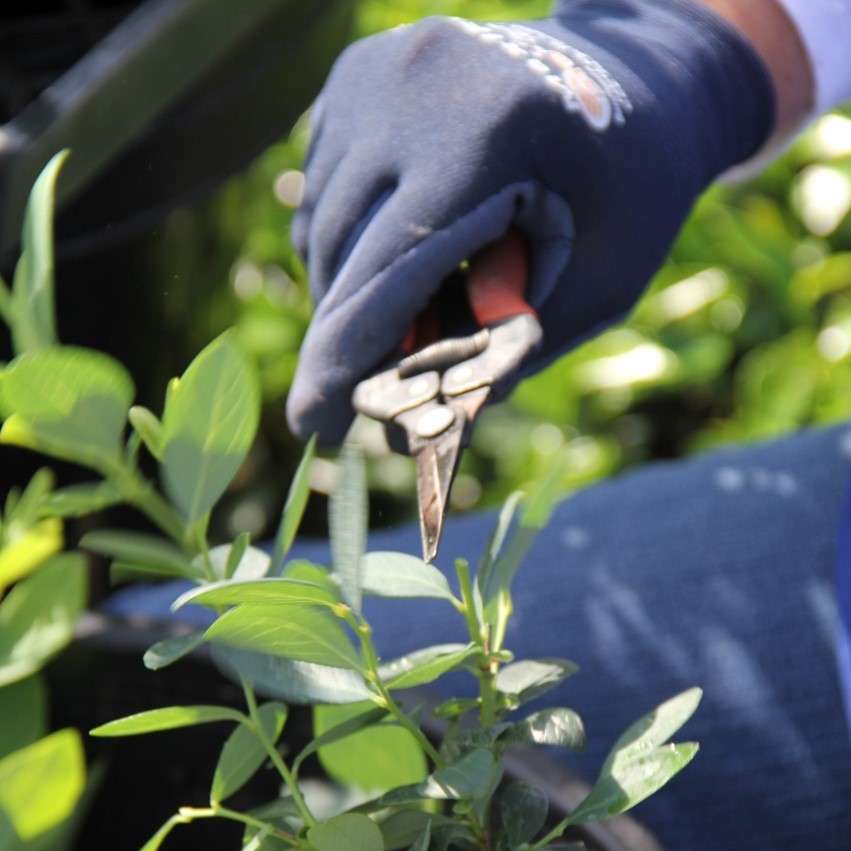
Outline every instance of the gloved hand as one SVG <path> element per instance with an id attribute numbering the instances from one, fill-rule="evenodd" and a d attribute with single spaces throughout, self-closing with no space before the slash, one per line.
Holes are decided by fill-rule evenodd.
<path id="1" fill-rule="evenodd" d="M 769 136 L 774 118 L 773 89 L 761 60 L 739 34 L 703 6 L 684 0 L 564 0 L 550 19 L 521 24 L 481 24 L 453 18 L 432 18 L 354 43 L 339 59 L 314 109 L 305 198 L 292 229 L 297 248 L 307 262 L 316 308 L 287 405 L 290 425 L 299 436 L 317 432 L 326 443 L 341 440 L 353 416 L 350 399 L 354 385 L 397 348 L 417 315 L 456 266 L 515 224 L 529 239 L 532 260 L 526 299 L 539 311 L 545 335 L 543 348 L 528 370 L 541 368 L 576 341 L 626 312 L 662 261 L 694 199 L 716 175 L 753 154 Z"/>

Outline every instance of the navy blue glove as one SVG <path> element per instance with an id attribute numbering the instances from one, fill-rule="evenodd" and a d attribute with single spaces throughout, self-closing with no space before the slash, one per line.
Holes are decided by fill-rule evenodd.
<path id="1" fill-rule="evenodd" d="M 307 263 L 317 309 L 305 341 L 287 409 L 291 428 L 302 437 L 317 431 L 325 442 L 341 440 L 352 418 L 352 388 L 395 349 L 442 282 L 464 260 L 515 225 L 529 238 L 532 265 L 526 297 L 541 315 L 545 345 L 530 369 L 539 369 L 581 338 L 625 313 L 664 258 L 694 199 L 720 172 L 752 155 L 771 133 L 775 102 L 768 73 L 752 48 L 730 26 L 698 3 L 676 0 L 565 0 L 550 19 L 521 24 L 480 24 L 453 18 L 433 18 L 354 43 L 339 59 L 315 108 L 304 200 L 293 227 L 294 241 Z"/>

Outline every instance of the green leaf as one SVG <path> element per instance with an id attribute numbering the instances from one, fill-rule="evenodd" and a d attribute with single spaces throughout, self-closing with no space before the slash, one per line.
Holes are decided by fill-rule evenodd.
<path id="1" fill-rule="evenodd" d="M 32 477 L 22 493 L 11 499 L 6 508 L 6 524 L 20 524 L 24 526 L 32 525 L 39 517 L 39 507 L 50 494 L 55 484 L 55 477 L 52 471 L 46 468 L 41 468 Z"/>
<path id="2" fill-rule="evenodd" d="M 358 655 L 338 621 L 319 608 L 306 606 L 243 604 L 222 614 L 206 632 L 206 638 L 233 646 L 302 661 L 357 670 L 361 667 Z"/>
<path id="3" fill-rule="evenodd" d="M 567 747 L 576 750 L 584 749 L 585 742 L 585 734 L 583 722 L 576 712 L 567 708 L 552 708 L 537 712 L 510 727 L 500 739 L 505 743 L 526 743 Z"/>
<path id="4" fill-rule="evenodd" d="M 36 572 L 15 586 L 0 604 L 0 686 L 22 679 L 38 670 L 71 640 L 76 622 L 84 607 L 87 587 L 87 576 L 84 560 L 78 554 L 63 554 L 53 558 Z"/>
<path id="5" fill-rule="evenodd" d="M 286 556 L 291 546 L 301 522 L 310 493 L 310 477 L 312 465 L 315 455 L 316 436 L 312 435 L 307 444 L 289 489 L 276 536 L 271 558 L 273 575 L 279 575 Z"/>
<path id="6" fill-rule="evenodd" d="M 298 604 L 336 605 L 337 601 L 333 595 L 324 588 L 311 582 L 281 577 L 283 578 L 266 578 L 243 581 L 226 581 L 204 585 L 190 590 L 179 596 L 172 605 L 173 612 L 190 603 L 217 608 L 230 605 L 249 604 Z"/>
<path id="7" fill-rule="evenodd" d="M 420 841 L 425 832 L 433 825 L 440 826 L 452 823 L 450 819 L 441 815 L 416 809 L 403 809 L 392 814 L 381 822 L 380 826 L 387 851 L 397 851 L 410 848 L 411 844 Z"/>
<path id="8" fill-rule="evenodd" d="M 476 698 L 451 698 L 437 705 L 431 712 L 436 717 L 446 719 L 454 719 L 479 708 L 480 704 L 480 699 Z"/>
<path id="9" fill-rule="evenodd" d="M 270 561 L 268 553 L 256 547 L 246 546 L 235 567 L 232 574 L 233 580 L 250 580 L 264 578 L 269 571 Z M 209 551 L 209 556 L 213 569 L 214 575 L 221 580 L 227 580 L 228 566 L 233 556 L 234 549 L 238 545 L 235 543 L 216 546 Z M 199 555 L 195 560 L 198 569 L 203 569 L 203 558 Z"/>
<path id="10" fill-rule="evenodd" d="M 367 816 L 354 813 L 345 813 L 311 828 L 307 833 L 308 841 L 319 851 L 368 851 L 384 851 L 384 845 L 381 833 L 377 825 Z"/>
<path id="11" fill-rule="evenodd" d="M 552 689 L 559 683 L 579 670 L 578 666 L 569 660 L 549 658 L 537 660 L 523 660 L 507 665 L 499 670 L 496 679 L 496 688 L 502 693 L 509 696 L 511 704 L 515 708 L 536 698 Z"/>
<path id="12" fill-rule="evenodd" d="M 609 772 L 602 773 L 591 792 L 569 818 L 569 825 L 603 819 L 625 812 L 657 791 L 688 764 L 695 756 L 699 748 L 698 743 L 684 743 L 675 745 L 665 745 L 627 762 L 613 766 Z"/>
<path id="13" fill-rule="evenodd" d="M 341 588 L 343 597 L 356 613 L 360 613 L 362 596 L 361 561 L 366 547 L 368 514 L 368 502 L 365 465 L 361 454 L 355 447 L 346 445 L 340 455 L 340 477 L 329 503 L 329 522 L 334 574 Z"/>
<path id="14" fill-rule="evenodd" d="M 318 749 L 318 756 L 323 768 L 330 777 L 342 784 L 372 791 L 382 791 L 402 785 L 416 783 L 427 776 L 427 765 L 422 749 L 410 732 L 394 724 L 377 723 L 349 733 L 345 740 L 339 740 L 339 729 L 342 724 L 354 721 L 361 723 L 368 704 L 361 703 L 347 706 L 315 706 L 314 711 L 314 735 L 320 737 L 324 734 L 335 732 L 335 741 L 325 741 Z"/>
<path id="15" fill-rule="evenodd" d="M 16 524 L 10 524 L 5 531 L 6 542 L 0 550 L 0 596 L 9 585 L 22 579 L 41 565 L 45 560 L 59 551 L 63 544 L 62 523 L 57 519 L 49 518 L 24 529 L 18 529 Z"/>
<path id="16" fill-rule="evenodd" d="M 32 448 L 57 457 L 97 468 L 117 458 L 122 450 L 122 436 L 129 406 L 135 392 L 132 381 L 124 368 L 116 361 L 101 353 L 81 348 L 56 346 L 19 355 L 0 374 L 0 400 L 6 420 L 0 433 L 0 442 Z"/>
<path id="17" fill-rule="evenodd" d="M 570 823 L 574 824 L 603 818 L 626 811 L 658 790 L 693 759 L 699 747 L 695 742 L 673 745 L 664 744 L 691 716 L 699 704 L 702 694 L 700 689 L 692 688 L 668 700 L 630 726 L 618 739 L 603 766 L 598 779 L 588 796 L 570 817 Z"/>
<path id="18" fill-rule="evenodd" d="M 130 423 L 143 442 L 150 453 L 155 459 L 162 460 L 164 439 L 162 425 L 158 417 L 146 407 L 137 405 L 130 408 L 128 414 Z"/>
<path id="19" fill-rule="evenodd" d="M 418 558 L 401 553 L 389 552 L 374 552 L 366 555 L 361 562 L 363 594 L 381 597 L 416 598 L 437 598 L 451 601 L 455 599 L 445 576 L 436 568 Z"/>
<path id="20" fill-rule="evenodd" d="M 13 321 L 13 308 L 12 295 L 4 279 L 0 276 L 0 317 L 10 328 Z"/>
<path id="21" fill-rule="evenodd" d="M 602 771 L 604 772 L 616 765 L 628 762 L 649 752 L 668 741 L 689 719 L 695 712 L 702 698 L 702 689 L 693 687 L 664 702 L 631 725 L 617 740 L 605 762 Z"/>
<path id="22" fill-rule="evenodd" d="M 21 240 L 22 252 L 14 273 L 11 307 L 13 344 L 17 353 L 43 348 L 56 343 L 54 291 L 53 214 L 56 179 L 68 153 L 66 149 L 54 155 L 44 168 L 32 188 L 25 211 Z"/>
<path id="23" fill-rule="evenodd" d="M 241 724 L 234 730 L 226 741 L 220 754 L 214 773 L 210 796 L 212 802 L 217 803 L 237 792 L 256 772 L 268 757 L 266 750 L 254 731 L 245 724 Z M 287 707 L 280 703 L 272 702 L 259 707 L 258 712 L 261 725 L 269 741 L 276 743 L 283 729 L 287 715 Z"/>
<path id="24" fill-rule="evenodd" d="M 108 722 L 91 730 L 90 735 L 98 737 L 113 737 L 137 735 L 221 721 L 231 721 L 242 722 L 246 719 L 242 713 L 228 707 L 204 705 L 174 706 L 145 711 Z"/>
<path id="25" fill-rule="evenodd" d="M 243 462 L 252 444 L 259 420 L 260 400 L 259 383 L 254 367 L 226 334 L 211 342 L 195 359 L 168 395 L 163 420 L 162 470 L 167 491 L 190 523 L 195 523 L 211 509 L 225 490 Z"/>
<path id="26" fill-rule="evenodd" d="M 523 843 L 532 841 L 545 825 L 549 807 L 547 796 L 537 788 L 524 781 L 516 781 L 507 785 L 500 796 L 500 812 L 504 835 L 510 848 L 515 848 Z"/>
<path id="27" fill-rule="evenodd" d="M 47 719 L 46 710 L 47 706 L 45 685 L 41 677 L 35 675 L 0 688 L 0 758 L 14 751 L 33 743 L 46 732 Z"/>
<path id="28" fill-rule="evenodd" d="M 237 680 L 242 676 L 249 680 L 259 693 L 295 704 L 346 704 L 370 699 L 375 696 L 360 676 L 351 670 L 292 660 L 221 645 L 212 645 L 212 657 L 227 674 Z"/>
<path id="29" fill-rule="evenodd" d="M 12 753 L 0 760 L 0 809 L 10 824 L 19 841 L 29 842 L 65 821 L 71 814 L 84 788 L 85 780 L 85 761 L 79 734 L 74 729 L 64 729 Z"/>
<path id="30" fill-rule="evenodd" d="M 471 657 L 481 652 L 474 644 L 445 644 L 425 648 L 391 661 L 381 666 L 379 672 L 381 679 L 392 689 L 404 689 L 426 684 L 435 680 L 444 674 L 460 666 Z"/>
<path id="31" fill-rule="evenodd" d="M 426 824 L 425 829 L 419 837 L 410 848 L 410 851 L 428 851 L 431 840 L 431 819 Z"/>
<path id="32" fill-rule="evenodd" d="M 181 550 L 159 537 L 143 533 L 114 530 L 103 530 L 85 534 L 80 542 L 80 547 L 102 555 L 109 556 L 132 565 L 136 565 L 149 571 L 168 576 L 182 576 L 192 578 L 202 578 L 202 574 L 198 567 L 194 566 Z"/>
<path id="33" fill-rule="evenodd" d="M 227 557 L 224 569 L 224 579 L 231 579 L 237 571 L 241 564 L 246 553 L 249 548 L 251 539 L 250 533 L 244 532 L 239 534 L 233 543 L 228 549 Z M 265 570 L 268 571 L 268 565 Z"/>
<path id="34" fill-rule="evenodd" d="M 421 783 L 394 789 L 364 806 L 372 810 L 393 806 L 400 806 L 416 803 L 425 799 L 442 800 L 477 800 L 491 789 L 496 775 L 502 771 L 491 750 L 480 748 L 470 751 L 451 764 L 436 771 Z"/>
<path id="35" fill-rule="evenodd" d="M 98 482 L 74 485 L 59 489 L 50 494 L 42 501 L 39 511 L 40 515 L 46 517 L 81 517 L 104 509 L 120 503 L 123 499 L 120 493 L 110 482 Z"/>
<path id="36" fill-rule="evenodd" d="M 204 631 L 198 631 L 160 641 L 148 648 L 143 657 L 143 664 L 150 670 L 159 670 L 164 668 L 187 655 L 203 643 L 204 639 Z"/>
<path id="37" fill-rule="evenodd" d="M 388 712 L 387 708 L 375 706 L 370 703 L 365 703 L 361 706 L 348 705 L 354 712 L 347 712 L 344 720 L 332 726 L 328 726 L 330 715 L 322 718 L 318 724 L 314 715 L 314 737 L 302 751 L 298 754 L 293 763 L 294 769 L 298 769 L 303 761 L 322 747 L 334 744 L 347 738 L 365 728 L 373 725 L 387 717 Z M 321 723 L 324 732 L 318 733 L 318 727 Z M 371 707 L 363 710 L 363 705 Z"/>
<path id="38" fill-rule="evenodd" d="M 517 508 L 524 496 L 523 491 L 515 491 L 509 495 L 501 508 L 495 525 L 476 571 L 476 580 L 481 596 L 489 584 L 493 566 L 502 550 L 515 516 Z"/>

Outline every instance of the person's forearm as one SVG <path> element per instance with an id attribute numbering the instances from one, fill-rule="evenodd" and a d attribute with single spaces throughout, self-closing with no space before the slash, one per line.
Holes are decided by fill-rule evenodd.
<path id="1" fill-rule="evenodd" d="M 814 78 L 811 64 L 799 32 L 778 0 L 699 0 L 734 25 L 748 40 L 763 60 L 771 75 L 776 95 L 776 135 L 783 136 L 793 132 L 814 109 Z"/>

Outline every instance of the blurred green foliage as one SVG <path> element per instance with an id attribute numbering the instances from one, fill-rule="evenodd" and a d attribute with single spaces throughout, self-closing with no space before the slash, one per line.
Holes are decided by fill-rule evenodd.
<path id="1" fill-rule="evenodd" d="M 563 485 L 568 491 L 645 460 L 681 456 L 724 443 L 766 439 L 806 424 L 835 421 L 851 414 L 851 128 L 850 118 L 836 113 L 820 120 L 787 154 L 751 182 L 716 186 L 700 200 L 663 267 L 628 320 L 600 334 L 518 388 L 509 403 L 489 409 L 481 420 L 453 491 L 454 508 L 465 510 L 496 503 L 549 466 L 555 452 L 566 451 L 570 461 Z M 272 147 L 246 174 L 227 184 L 210 207 L 220 253 L 234 257 L 228 291 L 219 290 L 209 308 L 209 323 L 196 326 L 205 336 L 236 318 L 238 336 L 260 363 L 267 414 L 254 474 L 260 475 L 264 452 L 294 467 L 297 450 L 283 423 L 282 406 L 311 311 L 305 274 L 289 242 L 290 200 L 297 187 L 308 131 L 304 120 L 288 139 Z M 432 14 L 462 14 L 468 17 L 523 18 L 546 13 L 550 0 L 397 0 L 366 0 L 360 5 L 356 37 Z M 359 422 L 356 433 L 372 459 L 370 476 L 377 523 L 413 516 L 413 463 L 388 454 L 377 429 Z M 320 460 L 313 479 L 319 491 L 332 487 L 333 466 Z M 277 512 L 270 506 L 265 509 L 260 485 L 251 494 L 259 525 Z M 187 243 L 184 223 L 170 267 L 185 261 Z M 635 198 L 636 216 L 654 199 Z M 292 472 L 290 468 L 267 471 L 280 481 Z"/>

